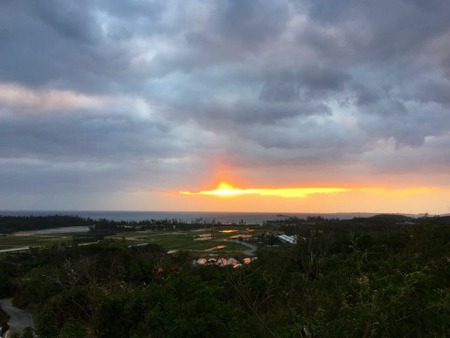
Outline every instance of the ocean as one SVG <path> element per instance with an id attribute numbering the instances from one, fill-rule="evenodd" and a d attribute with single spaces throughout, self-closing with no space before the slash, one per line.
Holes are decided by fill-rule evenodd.
<path id="1" fill-rule="evenodd" d="M 272 213 L 240 212 L 173 212 L 145 211 L 52 211 L 0 211 L 0 216 L 38 216 L 61 215 L 78 216 L 84 218 L 90 218 L 95 220 L 104 219 L 115 221 L 124 221 L 129 222 L 133 221 L 156 220 L 163 220 L 167 219 L 187 222 L 200 221 L 205 223 L 214 221 L 226 224 L 236 223 L 255 224 L 261 224 L 265 221 L 281 219 L 287 217 L 294 217 L 303 218 L 315 216 L 320 216 L 329 219 L 333 218 L 344 219 L 350 219 L 356 217 L 369 217 L 376 214 L 370 213 L 280 213 L 282 214 Z"/>

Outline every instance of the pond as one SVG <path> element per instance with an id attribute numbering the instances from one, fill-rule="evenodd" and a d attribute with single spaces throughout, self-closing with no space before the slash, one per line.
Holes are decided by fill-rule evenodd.
<path id="1" fill-rule="evenodd" d="M 70 226 L 72 227 L 68 227 L 52 228 L 39 230 L 27 231 L 21 231 L 13 233 L 13 236 L 24 236 L 43 235 L 47 234 L 68 233 L 76 233 L 87 232 L 89 231 L 89 227 L 85 226 Z"/>

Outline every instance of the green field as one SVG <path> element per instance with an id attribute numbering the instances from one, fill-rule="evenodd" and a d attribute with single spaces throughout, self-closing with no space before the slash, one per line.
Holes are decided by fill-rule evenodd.
<path id="1" fill-rule="evenodd" d="M 38 235 L 24 236 L 0 236 L 0 250 L 28 247 L 33 247 L 50 246 L 50 245 L 66 243 L 68 244 L 72 242 L 76 234 L 65 233 L 65 234 Z"/>
<path id="2" fill-rule="evenodd" d="M 132 232 L 122 233 L 108 237 L 109 239 L 124 240 L 130 245 L 135 245 L 147 243 L 152 243 L 157 244 L 169 251 L 174 250 L 182 250 L 187 251 L 212 253 L 225 252 L 243 252 L 249 249 L 245 246 L 240 244 L 226 241 L 231 238 L 229 237 L 238 234 L 246 235 L 249 232 L 244 229 L 229 234 L 221 233 L 217 231 L 205 230 L 200 231 L 192 230 L 183 231 L 147 232 Z M 217 246 L 222 247 L 220 250 L 216 249 Z"/>
<path id="3" fill-rule="evenodd" d="M 181 250 L 199 253 L 216 254 L 220 252 L 233 253 L 244 252 L 250 248 L 240 244 L 226 241 L 236 236 L 249 236 L 258 233 L 243 227 L 224 231 L 207 229 L 162 231 L 158 232 L 152 231 L 128 231 L 105 237 L 105 240 L 113 240 L 124 241 L 128 246 L 143 245 L 141 244 L 152 243 L 157 244 L 169 251 L 174 251 Z M 3 250 L 18 249 L 28 247 L 43 247 L 58 244 L 70 244 L 76 242 L 83 245 L 82 236 L 85 234 L 77 233 L 65 233 L 61 234 L 51 234 L 39 235 L 19 236 L 9 235 L 0 237 L 0 252 Z"/>

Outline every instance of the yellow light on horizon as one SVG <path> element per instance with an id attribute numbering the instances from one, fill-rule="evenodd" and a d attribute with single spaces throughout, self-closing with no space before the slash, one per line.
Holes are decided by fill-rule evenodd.
<path id="1" fill-rule="evenodd" d="M 216 189 L 196 192 L 182 191 L 181 194 L 188 195 L 206 195 L 222 197 L 229 197 L 247 195 L 272 196 L 290 198 L 304 198 L 312 194 L 324 194 L 345 192 L 352 190 L 347 188 L 328 187 L 308 188 L 264 188 L 242 189 L 236 188 L 225 182 L 221 182 Z"/>
<path id="2" fill-rule="evenodd" d="M 221 182 L 216 189 L 197 192 L 192 192 L 184 191 L 180 192 L 181 194 L 188 195 L 208 195 L 224 197 L 230 197 L 232 196 L 248 194 L 249 193 L 244 190 L 235 188 L 231 185 L 225 182 Z"/>

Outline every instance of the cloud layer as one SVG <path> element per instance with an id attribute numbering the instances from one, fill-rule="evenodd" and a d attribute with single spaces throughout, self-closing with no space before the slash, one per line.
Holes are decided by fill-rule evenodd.
<path id="1" fill-rule="evenodd" d="M 450 21 L 450 3 L 446 1 L 391 0 L 387 3 L 374 1 L 290 0 L 273 1 L 253 0 L 130 1 L 125 3 L 110 1 L 79 1 L 62 4 L 56 1 L 19 1 L 5 0 L 0 3 L 0 205 L 13 209 L 22 196 L 47 196 L 50 204 L 56 196 L 100 194 L 104 196 L 135 191 L 196 190 L 209 179 L 232 172 L 249 186 L 310 186 L 315 183 L 345 186 L 423 186 L 450 187 Z M 71 196 L 62 198 L 70 209 Z M 106 206 L 93 201 L 92 208 Z M 16 207 L 31 208 L 33 202 Z M 74 206 L 89 208 L 82 203 Z"/>

